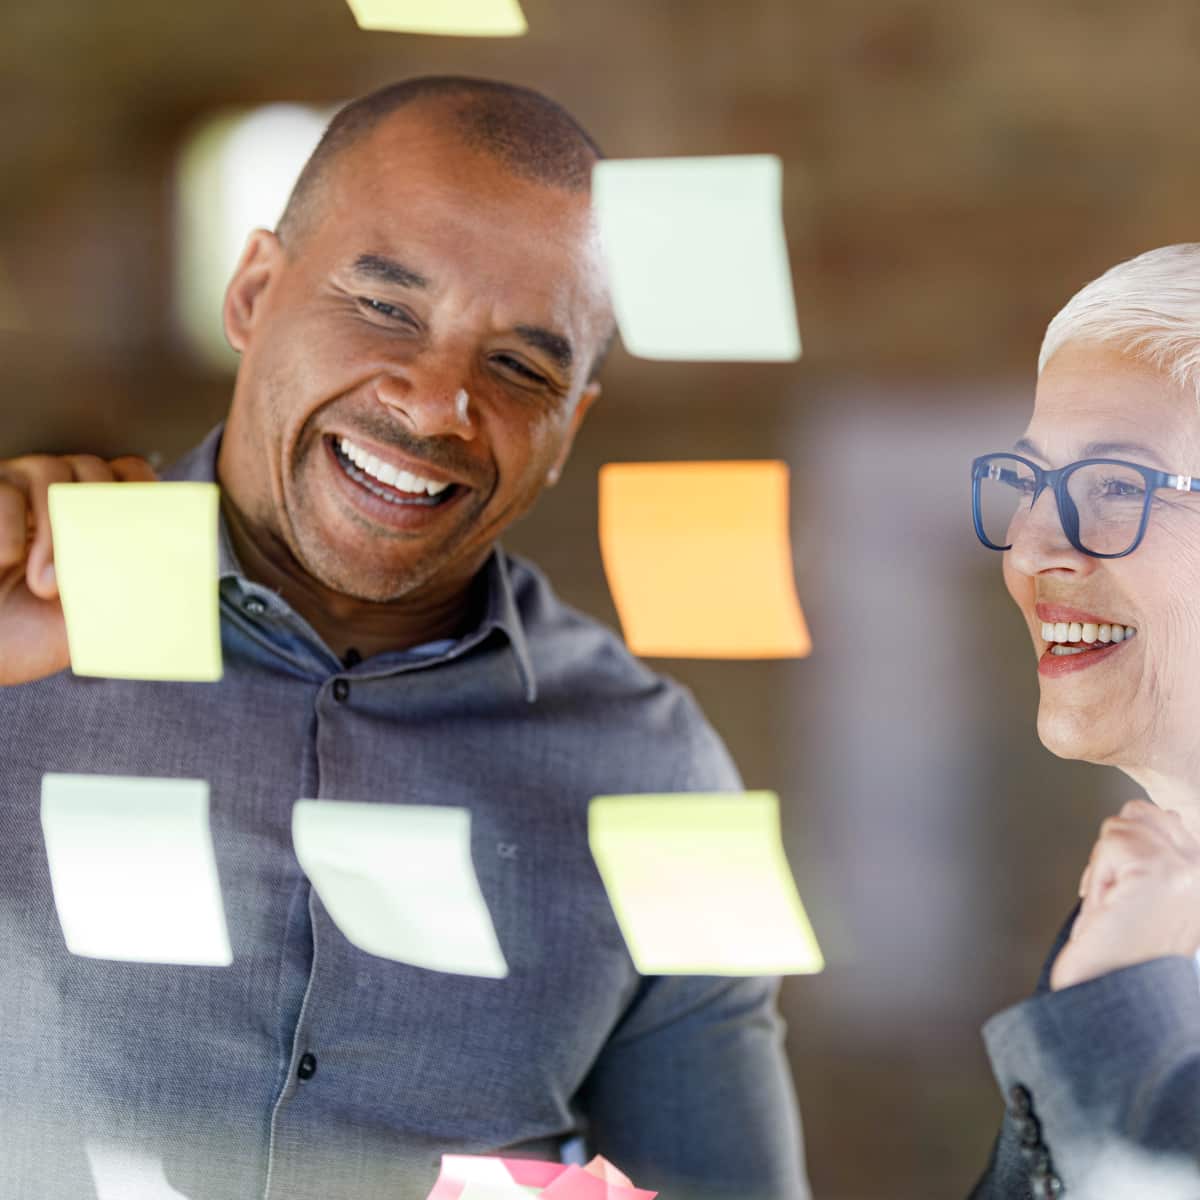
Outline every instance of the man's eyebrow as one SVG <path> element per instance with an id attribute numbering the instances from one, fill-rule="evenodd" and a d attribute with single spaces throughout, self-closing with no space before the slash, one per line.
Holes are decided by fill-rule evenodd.
<path id="1" fill-rule="evenodd" d="M 568 339 L 552 331 L 537 326 L 517 325 L 514 331 L 528 344 L 544 352 L 563 370 L 569 370 L 574 359 L 572 346 Z"/>
<path id="2" fill-rule="evenodd" d="M 1014 452 L 1027 455 L 1038 458 L 1045 458 L 1034 442 L 1027 437 L 1022 437 L 1013 444 Z"/>
<path id="3" fill-rule="evenodd" d="M 355 261 L 353 267 L 354 274 L 365 278 L 413 289 L 424 290 L 430 288 L 429 280 L 418 272 L 387 256 L 376 254 L 361 254 Z"/>

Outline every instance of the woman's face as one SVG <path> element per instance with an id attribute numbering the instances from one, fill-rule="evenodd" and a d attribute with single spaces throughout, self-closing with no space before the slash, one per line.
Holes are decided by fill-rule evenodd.
<path id="1" fill-rule="evenodd" d="M 1073 548 L 1062 530 L 1053 494 L 1047 489 L 1018 528 L 1003 564 L 1006 585 L 1027 623 L 1039 663 L 1039 736 L 1048 749 L 1061 756 L 1122 767 L 1136 777 L 1141 772 L 1176 774 L 1200 766 L 1200 494 L 1161 490 L 1155 493 L 1146 535 L 1129 557 L 1107 560 L 1090 557 Z M 1065 345 L 1044 369 L 1038 385 L 1033 416 L 1018 449 L 1047 469 L 1088 457 L 1116 457 L 1171 472 L 1200 475 L 1200 408 L 1196 396 L 1159 371 L 1108 347 L 1083 343 Z M 1102 652 L 1054 656 L 1043 634 L 1044 623 L 1087 621 L 1135 627 L 1136 635 Z"/>

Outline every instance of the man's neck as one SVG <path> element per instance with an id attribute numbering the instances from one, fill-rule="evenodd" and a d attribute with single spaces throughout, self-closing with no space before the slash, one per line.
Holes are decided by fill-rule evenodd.
<path id="1" fill-rule="evenodd" d="M 233 550 L 247 578 L 282 595 L 291 607 L 306 620 L 338 658 L 350 664 L 384 652 L 405 650 L 437 640 L 463 635 L 479 617 L 480 596 L 468 581 L 464 587 L 443 593 L 424 591 L 421 596 L 388 603 L 366 601 L 330 590 L 306 572 L 282 546 L 277 556 L 264 549 L 252 534 L 245 520 L 223 491 L 222 510 Z"/>

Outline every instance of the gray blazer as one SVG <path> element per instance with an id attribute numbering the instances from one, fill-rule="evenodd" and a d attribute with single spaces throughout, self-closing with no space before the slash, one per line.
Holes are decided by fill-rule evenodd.
<path id="1" fill-rule="evenodd" d="M 1033 997 L 991 1018 L 982 1030 L 993 1070 L 1007 1105 L 987 1170 L 969 1200 L 1034 1200 L 1065 1195 L 1103 1200 L 1148 1196 L 1185 1200 L 1200 1198 L 1200 984 L 1193 959 L 1169 956 L 1123 969 L 1054 993 L 1049 986 L 1050 969 L 1078 914 L 1078 905 L 1059 933 L 1044 966 Z"/>

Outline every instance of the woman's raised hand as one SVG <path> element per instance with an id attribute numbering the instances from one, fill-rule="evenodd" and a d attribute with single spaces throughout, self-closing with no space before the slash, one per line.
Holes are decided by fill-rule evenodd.
<path id="1" fill-rule="evenodd" d="M 1058 990 L 1137 963 L 1172 955 L 1193 956 L 1200 947 L 1200 840 L 1187 827 L 1178 813 L 1161 809 L 1144 799 L 1127 802 L 1116 816 L 1105 819 L 1079 886 L 1083 902 L 1069 939 L 1051 968 L 1051 988 Z"/>

